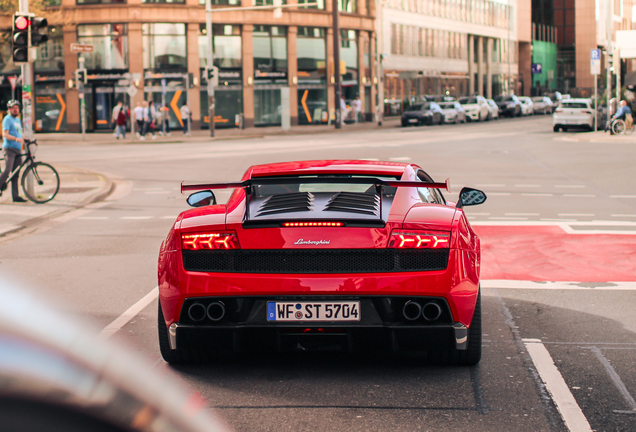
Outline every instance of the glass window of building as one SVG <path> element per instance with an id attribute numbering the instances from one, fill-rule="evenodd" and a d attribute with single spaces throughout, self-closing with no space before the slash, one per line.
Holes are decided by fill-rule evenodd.
<path id="1" fill-rule="evenodd" d="M 298 95 L 298 118 L 299 124 L 325 123 L 328 119 L 326 77 L 326 48 L 325 29 L 312 27 L 298 27 L 297 43 Z"/>
<path id="2" fill-rule="evenodd" d="M 36 72 L 43 71 L 64 71 L 64 47 L 62 27 L 60 26 L 56 26 L 47 28 L 47 33 L 49 40 L 46 44 L 40 45 L 37 49 L 37 59 L 34 64 L 34 68 Z"/>
<path id="3" fill-rule="evenodd" d="M 76 0 L 78 5 L 95 4 L 122 4 L 126 3 L 126 0 Z M 60 1 L 56 4 L 61 4 L 61 0 Z M 53 0 L 51 1 L 55 1 L 57 0 Z"/>
<path id="4" fill-rule="evenodd" d="M 272 6 L 274 1 L 275 0 L 252 0 L 253 5 L 256 6 L 265 6 L 267 5 Z M 285 4 L 287 3 L 286 0 L 282 0 L 281 3 L 281 4 Z"/>
<path id="5" fill-rule="evenodd" d="M 142 24 L 143 44 L 143 59 L 144 69 L 171 70 L 187 70 L 186 45 L 186 25 L 177 23 L 154 23 L 154 24 Z"/>
<path id="6" fill-rule="evenodd" d="M 65 80 L 49 82 L 35 82 L 35 130 L 38 132 L 66 132 L 66 112 L 65 89 Z"/>
<path id="7" fill-rule="evenodd" d="M 255 25 L 253 31 L 254 81 L 254 120 L 256 126 L 281 125 L 281 96 L 280 88 L 287 85 L 287 46 L 286 27 Z"/>
<path id="8" fill-rule="evenodd" d="M 185 0 L 142 0 L 142 3 L 164 4 L 184 4 L 185 2 Z"/>
<path id="9" fill-rule="evenodd" d="M 301 5 L 309 3 L 317 3 L 317 5 L 304 6 L 304 9 L 319 9 L 324 10 L 325 8 L 325 0 L 298 0 L 298 4 Z"/>
<path id="10" fill-rule="evenodd" d="M 342 77 L 342 91 L 348 105 L 358 94 L 358 85 L 359 81 L 358 70 L 358 51 L 357 32 L 354 30 L 341 30 L 341 46 L 340 55 L 341 61 L 344 61 L 346 68 L 346 72 Z"/>
<path id="11" fill-rule="evenodd" d="M 338 0 L 338 3 L 339 11 L 349 13 L 357 13 L 357 0 Z"/>
<path id="12" fill-rule="evenodd" d="M 214 65 L 223 69 L 240 69 L 242 66 L 242 51 L 241 26 L 229 25 L 213 24 Z M 207 30 L 205 24 L 200 24 L 199 37 L 198 41 L 199 49 L 200 66 L 203 68 L 207 67 Z"/>
<path id="13" fill-rule="evenodd" d="M 87 69 L 128 69 L 128 49 L 127 24 L 96 24 L 94 25 L 77 25 L 77 43 L 94 45 L 94 52 L 81 54 L 85 60 L 85 65 Z"/>
<path id="14" fill-rule="evenodd" d="M 241 4 L 240 0 L 211 0 L 211 4 L 214 5 L 237 6 L 240 6 Z M 206 0 L 199 0 L 199 4 L 201 5 L 205 5 L 206 4 Z"/>

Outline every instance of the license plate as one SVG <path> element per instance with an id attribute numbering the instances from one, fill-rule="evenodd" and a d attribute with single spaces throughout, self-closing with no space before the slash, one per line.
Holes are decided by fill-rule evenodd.
<path id="1" fill-rule="evenodd" d="M 289 322 L 312 321 L 334 322 L 341 321 L 360 321 L 360 301 L 336 301 L 332 302 L 267 302 L 267 321 Z"/>
<path id="2" fill-rule="evenodd" d="M 409 119 L 409 122 L 412 123 L 418 123 L 419 120 L 417 119 Z"/>

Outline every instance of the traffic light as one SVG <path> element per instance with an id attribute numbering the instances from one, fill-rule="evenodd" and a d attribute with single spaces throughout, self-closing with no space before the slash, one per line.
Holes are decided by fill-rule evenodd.
<path id="1" fill-rule="evenodd" d="M 47 19 L 42 17 L 32 17 L 31 20 L 30 30 L 31 36 L 31 46 L 36 47 L 42 44 L 45 44 L 48 40 L 48 36 L 39 32 L 41 31 L 45 31 L 48 25 Z"/>
<path id="2" fill-rule="evenodd" d="M 22 63 L 26 63 L 28 60 L 29 36 L 29 30 L 30 20 L 28 15 L 20 14 L 15 14 L 13 20 L 12 49 L 12 56 L 13 62 L 17 64 Z"/>
<path id="3" fill-rule="evenodd" d="M 87 74 L 85 69 L 75 70 L 75 76 L 77 84 L 81 83 L 80 82 L 84 84 L 87 84 Z"/>
<path id="4" fill-rule="evenodd" d="M 217 87 L 219 83 L 219 71 L 218 67 L 214 66 L 212 67 L 207 69 L 207 79 L 209 82 L 211 81 L 214 87 Z"/>

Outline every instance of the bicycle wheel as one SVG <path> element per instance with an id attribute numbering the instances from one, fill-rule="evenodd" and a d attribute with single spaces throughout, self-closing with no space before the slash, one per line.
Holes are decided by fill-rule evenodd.
<path id="1" fill-rule="evenodd" d="M 59 191 L 60 181 L 57 171 L 49 164 L 41 162 L 37 162 L 28 166 L 23 173 L 21 182 L 23 190 L 27 198 L 35 203 L 40 204 L 45 203 L 53 199 Z"/>
<path id="2" fill-rule="evenodd" d="M 622 134 L 625 132 L 626 126 L 624 121 L 620 119 L 613 122 L 612 127 L 614 134 Z"/>

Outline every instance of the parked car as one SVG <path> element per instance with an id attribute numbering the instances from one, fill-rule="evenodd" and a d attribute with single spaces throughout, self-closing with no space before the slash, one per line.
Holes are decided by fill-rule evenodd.
<path id="1" fill-rule="evenodd" d="M 470 96 L 466 97 L 460 97 L 459 102 L 465 110 L 468 121 L 482 121 L 488 119 L 490 110 L 489 109 L 486 100 L 483 96 Z"/>
<path id="2" fill-rule="evenodd" d="M 534 115 L 534 108 L 532 100 L 530 97 L 520 97 L 518 98 L 521 103 L 522 115 L 526 116 L 533 115 Z"/>
<path id="3" fill-rule="evenodd" d="M 594 126 L 594 110 L 591 99 L 572 99 L 562 100 L 560 104 L 555 111 L 553 117 L 553 129 L 555 133 L 561 130 L 566 131 L 573 128 L 584 128 L 588 130 L 593 130 Z M 600 125 L 601 118 L 601 114 L 597 112 L 597 124 Z"/>
<path id="4" fill-rule="evenodd" d="M 552 101 L 549 97 L 545 96 L 539 96 L 531 98 L 534 105 L 534 110 L 535 114 L 539 112 L 543 114 L 549 114 L 553 113 L 554 109 L 554 105 Z"/>
<path id="5" fill-rule="evenodd" d="M 494 101 L 493 99 L 487 99 L 487 103 L 490 111 L 489 114 L 489 119 L 498 119 L 499 117 L 499 109 L 497 105 Z"/>
<path id="6" fill-rule="evenodd" d="M 521 116 L 522 109 L 521 108 L 521 103 L 518 98 L 514 95 L 502 95 L 493 99 L 498 105 L 500 117 L 504 115 L 510 117 L 517 116 Z"/>
<path id="7" fill-rule="evenodd" d="M 441 125 L 444 121 L 444 115 L 438 104 L 434 102 L 424 102 L 411 105 L 402 115 L 401 119 L 401 123 L 403 127 L 411 125 L 431 125 L 436 124 Z"/>
<path id="8" fill-rule="evenodd" d="M 444 115 L 444 119 L 445 123 L 466 123 L 466 114 L 462 106 L 459 102 L 444 102 L 439 104 L 440 108 L 441 108 Z"/>
<path id="9" fill-rule="evenodd" d="M 456 98 L 451 96 L 445 95 L 425 95 L 423 100 L 430 102 L 453 102 L 457 100 Z"/>

